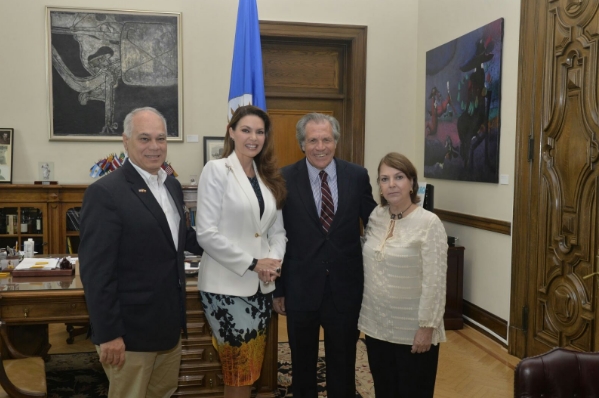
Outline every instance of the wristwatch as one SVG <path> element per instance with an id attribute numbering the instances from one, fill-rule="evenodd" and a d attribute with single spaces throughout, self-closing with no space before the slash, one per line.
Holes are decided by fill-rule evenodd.
<path id="1" fill-rule="evenodd" d="M 252 261 L 251 265 L 249 266 L 248 270 L 253 271 L 257 264 L 258 260 L 259 259 L 254 258 Z"/>

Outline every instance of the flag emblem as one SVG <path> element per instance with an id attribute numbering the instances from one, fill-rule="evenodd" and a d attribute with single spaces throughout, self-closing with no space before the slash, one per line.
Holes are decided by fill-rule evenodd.
<path id="1" fill-rule="evenodd" d="M 256 0 L 239 0 L 238 12 L 234 48 L 231 75 L 228 110 L 228 120 L 230 120 L 235 110 L 240 106 L 252 104 L 266 111 L 266 102 L 265 98 L 261 47 L 258 14 Z"/>

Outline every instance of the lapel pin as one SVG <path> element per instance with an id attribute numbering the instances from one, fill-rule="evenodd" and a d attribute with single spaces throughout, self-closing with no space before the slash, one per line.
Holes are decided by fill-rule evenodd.
<path id="1" fill-rule="evenodd" d="M 146 189 L 139 189 L 138 191 L 141 193 L 146 193 Z"/>

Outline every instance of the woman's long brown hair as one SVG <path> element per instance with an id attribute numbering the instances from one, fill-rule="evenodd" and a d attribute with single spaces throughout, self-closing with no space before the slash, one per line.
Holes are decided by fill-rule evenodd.
<path id="1" fill-rule="evenodd" d="M 235 149 L 235 142 L 230 138 L 229 129 L 235 130 L 239 121 L 245 116 L 252 115 L 259 117 L 263 120 L 265 128 L 265 141 L 262 150 L 254 158 L 260 177 L 264 183 L 269 189 L 275 198 L 277 209 L 281 209 L 285 201 L 287 195 L 286 184 L 277 166 L 277 160 L 274 151 L 274 142 L 271 129 L 271 122 L 269 116 L 261 109 L 251 105 L 238 107 L 226 128 L 225 140 L 222 158 L 228 157 Z"/>

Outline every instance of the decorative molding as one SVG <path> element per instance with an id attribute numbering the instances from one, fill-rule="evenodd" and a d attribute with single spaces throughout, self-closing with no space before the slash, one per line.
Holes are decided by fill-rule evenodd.
<path id="1" fill-rule="evenodd" d="M 435 209 L 434 212 L 442 221 L 463 225 L 471 227 L 490 231 L 507 235 L 511 235 L 511 223 L 506 221 L 497 220 L 466 214 L 448 211 L 439 209 Z"/>
<path id="2" fill-rule="evenodd" d="M 313 99 L 328 99 L 343 100 L 346 96 L 343 94 L 319 93 L 302 93 L 290 92 L 292 93 L 287 92 L 266 90 L 266 96 L 273 98 L 290 98 Z"/>
<path id="3" fill-rule="evenodd" d="M 507 340 L 508 332 L 508 322 L 465 300 L 463 302 L 463 315 L 468 318 L 464 318 L 464 323 L 470 326 L 503 346 L 507 348 L 507 347 L 503 341 L 499 340 L 492 334 L 481 328 L 476 324 L 468 320 L 470 319 L 485 327 L 504 339 Z"/>

